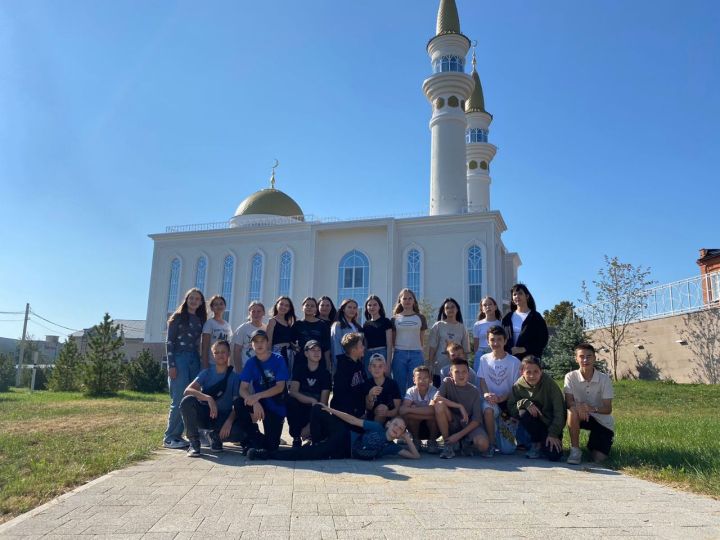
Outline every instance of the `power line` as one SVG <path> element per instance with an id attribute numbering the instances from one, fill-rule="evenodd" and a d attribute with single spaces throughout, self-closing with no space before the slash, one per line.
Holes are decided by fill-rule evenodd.
<path id="1" fill-rule="evenodd" d="M 17 322 L 22 321 L 25 319 L 0 319 L 0 322 Z"/>
<path id="2" fill-rule="evenodd" d="M 0 311 L 0 314 L 5 315 L 21 315 L 25 313 L 21 311 L 20 311 Z"/>
<path id="3" fill-rule="evenodd" d="M 67 333 L 58 332 L 57 329 L 51 328 L 40 323 L 32 319 L 28 319 L 29 321 L 30 322 L 47 330 L 51 332 L 58 333 L 61 335 L 65 336 L 69 336 L 71 334 Z"/>
<path id="4" fill-rule="evenodd" d="M 81 330 L 71 328 L 54 322 L 38 314 L 32 310 L 31 311 L 32 315 L 33 315 L 51 324 L 67 330 L 70 330 L 72 332 L 77 332 Z"/>

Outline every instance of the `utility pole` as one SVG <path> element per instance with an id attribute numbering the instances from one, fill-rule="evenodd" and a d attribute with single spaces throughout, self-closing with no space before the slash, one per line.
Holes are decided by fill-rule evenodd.
<path id="1" fill-rule="evenodd" d="M 17 366 L 16 377 L 16 387 L 20 387 L 21 381 L 21 375 L 25 349 L 26 343 L 26 334 L 28 319 L 29 318 L 30 304 L 26 303 L 25 317 L 24 320 L 23 330 L 20 347 L 19 357 Z"/>

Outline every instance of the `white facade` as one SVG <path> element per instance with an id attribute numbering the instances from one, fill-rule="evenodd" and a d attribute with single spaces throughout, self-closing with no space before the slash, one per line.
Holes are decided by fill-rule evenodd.
<path id="1" fill-rule="evenodd" d="M 473 94 L 473 102 L 483 102 L 476 72 L 472 77 L 463 72 L 470 41 L 459 32 L 459 20 L 454 0 L 441 0 L 437 34 L 427 46 L 434 72 L 422 86 L 432 106 L 431 189 L 429 215 L 402 219 L 390 218 L 328 222 L 303 216 L 299 206 L 287 195 L 272 188 L 248 196 L 229 221 L 219 225 L 177 228 L 165 233 L 149 235 L 155 241 L 145 335 L 146 342 L 163 342 L 167 318 L 181 301 L 186 290 L 198 286 L 208 299 L 212 294 L 222 294 L 228 302 L 229 320 L 234 329 L 247 317 L 246 308 L 250 300 L 261 300 L 269 310 L 277 297 L 285 294 L 293 299 L 298 313 L 303 297 L 329 295 L 337 305 L 349 296 L 362 303 L 369 293 L 379 295 L 389 313 L 401 288 L 408 287 L 437 310 L 444 297 L 453 297 L 460 303 L 465 321 L 470 327 L 476 318 L 480 299 L 489 294 L 501 304 L 509 305 L 509 289 L 516 281 L 520 258 L 506 249 L 500 237 L 507 227 L 499 211 L 489 210 L 489 169 L 471 166 L 481 160 L 487 165 L 494 156 L 496 148 L 485 140 L 491 117 L 487 112 L 465 111 L 465 101 Z M 465 143 L 471 129 L 484 129 L 481 144 Z"/>

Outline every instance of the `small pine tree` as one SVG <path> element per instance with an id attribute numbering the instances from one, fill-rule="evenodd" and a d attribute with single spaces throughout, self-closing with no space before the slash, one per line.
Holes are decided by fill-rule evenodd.
<path id="1" fill-rule="evenodd" d="M 555 334 L 551 336 L 543 357 L 543 361 L 548 372 L 555 378 L 561 378 L 567 373 L 578 368 L 574 360 L 575 355 L 574 350 L 577 345 L 588 340 L 580 320 L 569 314 L 564 317 L 557 328 Z"/>
<path id="2" fill-rule="evenodd" d="M 54 365 L 48 384 L 48 388 L 52 391 L 76 391 L 80 390 L 81 384 L 83 358 L 78 349 L 77 344 L 74 338 L 70 336 L 64 345 Z"/>
<path id="3" fill-rule="evenodd" d="M 0 356 L 0 392 L 6 392 L 9 390 L 10 386 L 15 384 L 15 363 L 11 355 L 2 353 Z"/>
<path id="4" fill-rule="evenodd" d="M 126 367 L 126 374 L 127 388 L 135 391 L 151 393 L 165 392 L 167 388 L 167 371 L 163 368 L 159 362 L 155 360 L 148 349 L 144 349 L 139 356 L 132 360 Z"/>
<path id="5" fill-rule="evenodd" d="M 83 365 L 83 385 L 86 394 L 92 396 L 115 394 L 122 384 L 122 361 L 124 356 L 121 350 L 123 346 L 123 339 L 118 325 L 114 325 L 110 315 L 106 313 L 101 323 L 93 327 L 89 334 L 88 345 L 86 359 Z"/>

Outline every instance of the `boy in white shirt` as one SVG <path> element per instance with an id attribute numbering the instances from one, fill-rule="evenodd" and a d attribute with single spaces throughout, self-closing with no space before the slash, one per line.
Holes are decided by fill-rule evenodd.
<path id="1" fill-rule="evenodd" d="M 596 359 L 594 347 L 587 343 L 581 343 L 575 349 L 575 359 L 580 368 L 565 375 L 564 384 L 564 391 L 568 412 L 568 426 L 571 442 L 571 448 L 567 463 L 572 464 L 580 464 L 582 460 L 582 452 L 579 446 L 580 429 L 590 430 L 588 448 L 594 461 L 599 463 L 605 460 L 609 454 L 614 438 L 614 419 L 612 415 L 613 386 L 608 375 L 597 370 L 594 365 Z"/>
<path id="2" fill-rule="evenodd" d="M 502 327 L 494 326 L 489 328 L 487 336 L 488 343 L 491 348 L 491 352 L 482 356 L 477 367 L 478 385 L 484 399 L 482 404 L 483 416 L 490 444 L 488 450 L 483 453 L 483 457 L 494 457 L 496 445 L 496 427 L 502 413 L 508 414 L 507 399 L 511 396 L 513 384 L 520 378 L 520 360 L 505 351 L 506 339 L 505 331 Z"/>
<path id="3" fill-rule="evenodd" d="M 438 429 L 434 409 L 431 403 L 438 391 L 431 383 L 431 376 L 430 369 L 426 366 L 418 366 L 413 371 L 413 378 L 414 386 L 408 389 L 399 411 L 415 441 L 419 442 L 421 438 L 421 427 L 424 423 L 427 429 L 428 435 L 427 451 L 431 454 L 440 453 L 437 441 Z"/>

